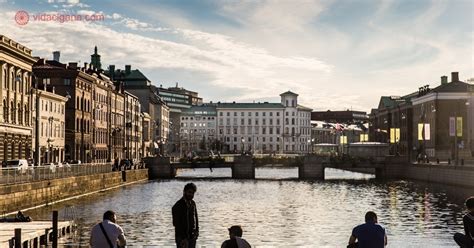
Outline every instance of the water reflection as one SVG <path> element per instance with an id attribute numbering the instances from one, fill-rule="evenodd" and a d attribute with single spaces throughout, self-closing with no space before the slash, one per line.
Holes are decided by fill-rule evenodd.
<path id="1" fill-rule="evenodd" d="M 440 186 L 401 181 L 379 182 L 371 180 L 335 180 L 323 181 L 269 180 L 195 179 L 198 190 L 195 198 L 199 213 L 201 235 L 198 241 L 198 245 L 209 247 L 220 247 L 221 242 L 227 238 L 227 227 L 239 223 L 244 229 L 244 237 L 255 247 L 345 247 L 352 228 L 362 222 L 366 211 L 375 210 L 379 216 L 379 222 L 388 228 L 389 247 L 455 247 L 451 239 L 453 232 L 461 230 L 463 198 L 473 191 Z M 155 181 L 126 187 L 74 200 L 54 206 L 62 211 L 66 205 L 75 205 L 77 215 L 80 220 L 80 229 L 74 242 L 87 245 L 90 227 L 101 219 L 102 213 L 109 208 L 115 210 L 132 246 L 143 246 L 147 245 L 161 247 L 173 246 L 174 232 L 171 221 L 171 207 L 181 195 L 183 187 L 189 180 L 178 179 Z M 28 213 L 37 219 L 49 217 L 51 209 L 43 208 Z M 292 178 L 294 171 L 278 170 L 271 172 L 277 174 L 278 178 Z M 203 171 L 186 171 L 186 176 L 201 175 Z M 229 173 L 215 168 L 214 173 Z"/>

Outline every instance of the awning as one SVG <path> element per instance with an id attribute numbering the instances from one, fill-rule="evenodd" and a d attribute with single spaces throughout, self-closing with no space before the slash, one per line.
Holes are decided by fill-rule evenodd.
<path id="1" fill-rule="evenodd" d="M 154 142 L 154 148 L 157 149 L 159 148 L 159 146 L 157 142 Z"/>

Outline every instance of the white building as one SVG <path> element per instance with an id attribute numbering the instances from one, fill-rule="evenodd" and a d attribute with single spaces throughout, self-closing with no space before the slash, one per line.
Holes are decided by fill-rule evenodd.
<path id="1" fill-rule="evenodd" d="M 49 92 L 46 89 L 38 90 L 37 94 L 33 95 L 36 102 L 36 97 L 40 98 L 38 107 L 39 111 L 38 115 L 39 115 L 39 148 L 41 159 L 41 163 L 55 163 L 64 161 L 65 159 L 64 152 L 65 154 L 65 105 L 68 98 L 57 94 L 55 94 L 54 87 Z M 36 108 L 33 113 L 36 117 Z M 35 144 L 32 148 L 36 149 Z"/>
<path id="2" fill-rule="evenodd" d="M 281 94 L 281 103 L 270 103 L 266 102 L 260 103 L 227 103 L 207 104 L 193 107 L 186 111 L 181 118 L 180 139 L 182 152 L 198 150 L 218 150 L 224 153 L 230 152 L 239 153 L 243 152 L 262 153 L 311 153 L 311 113 L 312 109 L 304 107 L 298 104 L 298 95 L 289 91 Z"/>
<path id="3" fill-rule="evenodd" d="M 180 143 L 179 141 L 180 152 L 182 155 L 190 151 L 203 150 L 218 150 L 221 148 L 217 146 L 217 127 L 217 116 L 216 105 L 211 103 L 192 107 L 183 111 L 181 114 L 180 127 Z"/>

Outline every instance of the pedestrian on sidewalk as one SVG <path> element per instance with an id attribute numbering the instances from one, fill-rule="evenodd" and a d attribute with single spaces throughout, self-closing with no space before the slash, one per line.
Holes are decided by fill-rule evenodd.
<path id="1" fill-rule="evenodd" d="M 467 199 L 465 203 L 468 213 L 464 215 L 463 220 L 463 224 L 465 232 L 465 234 L 459 233 L 455 233 L 454 235 L 454 239 L 457 244 L 462 248 L 470 248 L 474 247 L 474 196 L 472 196 Z"/>
<path id="2" fill-rule="evenodd" d="M 116 222 L 116 215 L 114 211 L 109 210 L 104 213 L 102 222 L 95 225 L 91 230 L 90 245 L 93 248 L 114 248 L 125 247 L 126 241 L 123 230 Z"/>
<path id="3" fill-rule="evenodd" d="M 183 192 L 183 197 L 175 203 L 172 209 L 173 226 L 175 227 L 175 238 L 176 244 L 178 248 L 196 248 L 196 241 L 199 235 L 199 227 L 198 216 L 195 202 L 193 201 L 194 195 L 197 190 L 196 184 L 189 183 L 185 185 Z"/>
<path id="4" fill-rule="evenodd" d="M 243 231 L 241 227 L 241 226 L 236 225 L 229 228 L 229 233 L 230 239 L 223 242 L 221 246 L 221 248 L 251 248 L 250 244 L 244 239 L 242 237 Z"/>
<path id="5" fill-rule="evenodd" d="M 387 239 L 386 232 L 385 228 L 378 224 L 377 216 L 374 212 L 370 211 L 365 214 L 365 224 L 358 225 L 354 228 L 350 237 L 349 244 L 347 248 L 384 248 L 387 244 Z"/>

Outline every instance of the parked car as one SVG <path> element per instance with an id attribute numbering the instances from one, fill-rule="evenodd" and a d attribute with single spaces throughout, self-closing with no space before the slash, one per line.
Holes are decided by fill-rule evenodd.
<path id="1" fill-rule="evenodd" d="M 4 165 L 5 168 L 13 169 L 14 168 L 18 174 L 19 173 L 23 174 L 25 173 L 29 170 L 28 161 L 25 159 L 17 159 L 15 160 L 8 160 Z"/>

